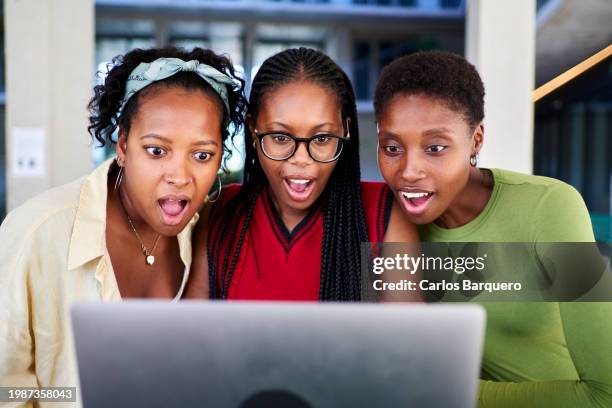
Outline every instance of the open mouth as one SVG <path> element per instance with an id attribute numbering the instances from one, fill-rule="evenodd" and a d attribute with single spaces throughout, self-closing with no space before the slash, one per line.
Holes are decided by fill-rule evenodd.
<path id="1" fill-rule="evenodd" d="M 315 179 L 297 178 L 284 178 L 283 183 L 287 190 L 288 194 L 290 198 L 296 201 L 306 201 L 310 196 L 313 190 Z"/>
<path id="2" fill-rule="evenodd" d="M 164 198 L 159 200 L 158 199 L 158 203 L 163 222 L 167 225 L 172 226 L 176 226 L 182 222 L 189 204 L 189 200 L 180 198 Z"/>
<path id="3" fill-rule="evenodd" d="M 399 194 L 401 198 L 401 202 L 405 210 L 410 214 L 417 215 L 423 213 L 427 207 L 432 198 L 434 194 L 433 192 L 425 191 L 400 191 Z"/>

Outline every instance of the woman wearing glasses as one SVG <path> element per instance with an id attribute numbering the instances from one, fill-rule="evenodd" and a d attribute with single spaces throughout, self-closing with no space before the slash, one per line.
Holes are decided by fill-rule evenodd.
<path id="1" fill-rule="evenodd" d="M 204 227 L 197 233 L 193 274 L 188 296 L 230 299 L 309 300 L 360 300 L 360 243 L 371 241 L 417 241 L 415 227 L 406 222 L 389 189 L 383 183 L 360 183 L 358 132 L 355 97 L 348 77 L 328 56 L 312 49 L 301 48 L 287 50 L 273 56 L 264 62 L 254 79 L 251 90 L 246 135 L 246 161 L 243 185 L 226 188 L 209 216 L 208 251 L 206 261 Z"/>

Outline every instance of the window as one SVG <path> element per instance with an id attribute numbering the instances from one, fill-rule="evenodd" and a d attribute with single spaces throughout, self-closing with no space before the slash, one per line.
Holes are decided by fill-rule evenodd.
<path id="1" fill-rule="evenodd" d="M 548 0 L 537 0 L 536 5 L 536 7 L 537 11 L 538 11 L 550 1 Z"/>
<path id="2" fill-rule="evenodd" d="M 462 5 L 463 1 L 461 0 L 440 0 L 440 4 L 441 8 L 446 8 L 444 9 L 451 8 L 460 8 Z"/>
<path id="3" fill-rule="evenodd" d="M 354 84 L 358 100 L 372 100 L 377 78 L 383 67 L 393 60 L 399 57 L 415 51 L 419 49 L 419 43 L 409 43 L 389 41 L 357 41 L 354 46 L 353 73 Z"/>
<path id="4" fill-rule="evenodd" d="M 428 50 L 437 49 L 459 53 L 463 53 L 463 36 L 452 34 L 438 34 L 430 36 L 413 36 L 402 41 L 390 40 L 364 40 L 358 39 L 354 42 L 353 51 L 352 77 L 356 91 L 357 99 L 361 101 L 372 101 L 377 79 L 381 70 L 390 62 L 402 56 L 421 50 Z M 462 41 L 457 41 L 458 37 Z"/>
<path id="5" fill-rule="evenodd" d="M 359 5 L 387 6 L 415 7 L 417 6 L 417 0 L 353 0 L 353 3 Z"/>
<path id="6" fill-rule="evenodd" d="M 370 75 L 371 71 L 370 66 L 370 44 L 366 42 L 356 42 L 354 49 L 354 59 L 353 63 L 354 77 L 354 85 L 356 89 L 356 96 L 358 100 L 368 100 L 370 97 Z"/>
<path id="7" fill-rule="evenodd" d="M 261 24 L 256 27 L 255 35 L 256 40 L 253 52 L 253 65 L 251 69 L 251 78 L 253 78 L 261 65 L 266 59 L 275 54 L 288 48 L 303 47 L 307 47 L 322 50 L 325 48 L 325 39 L 327 34 L 327 30 L 323 28 L 309 26 L 289 25 L 275 25 Z"/>
<path id="8" fill-rule="evenodd" d="M 177 22 L 173 22 L 169 25 L 168 42 L 171 45 L 188 49 L 196 47 L 206 48 L 210 48 L 210 27 L 206 22 L 179 21 Z"/>
<path id="9" fill-rule="evenodd" d="M 591 214 L 596 240 L 603 242 L 612 242 L 612 138 L 612 96 L 609 91 L 612 84 L 612 59 L 608 58 L 536 102 L 535 107 L 534 148 L 534 173 L 560 179 L 574 186 L 581 194 Z"/>
<path id="10" fill-rule="evenodd" d="M 255 74 L 259 66 L 269 57 L 287 48 L 306 47 L 323 50 L 325 47 L 325 39 L 327 34 L 327 30 L 323 28 L 309 26 L 289 25 L 275 25 L 261 24 L 257 26 L 255 34 L 256 38 L 253 61 L 253 75 Z"/>

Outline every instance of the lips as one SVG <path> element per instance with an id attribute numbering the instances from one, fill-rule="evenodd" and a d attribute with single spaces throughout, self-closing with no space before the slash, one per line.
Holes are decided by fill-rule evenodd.
<path id="1" fill-rule="evenodd" d="M 283 183 L 290 198 L 295 201 L 305 201 L 309 198 L 312 193 L 315 182 L 316 182 L 314 178 L 307 176 L 291 176 L 283 178 Z"/>
<path id="2" fill-rule="evenodd" d="M 425 190 L 418 190 L 400 190 L 399 195 L 401 198 L 401 203 L 404 208 L 409 214 L 414 215 L 419 215 L 423 213 L 427 208 L 431 200 L 434 195 L 434 192 Z"/>
<path id="3" fill-rule="evenodd" d="M 175 226 L 182 222 L 189 206 L 190 201 L 187 197 L 181 196 L 168 196 L 158 200 L 158 204 L 162 218 L 162 220 L 166 225 Z"/>

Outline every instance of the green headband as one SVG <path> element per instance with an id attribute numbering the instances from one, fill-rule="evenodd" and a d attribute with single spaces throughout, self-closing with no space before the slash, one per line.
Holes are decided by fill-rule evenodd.
<path id="1" fill-rule="evenodd" d="M 130 74 L 127 80 L 125 93 L 118 112 L 121 114 L 128 100 L 135 94 L 152 83 L 168 78 L 180 72 L 194 72 L 207 82 L 223 101 L 226 110 L 229 115 L 230 111 L 227 92 L 225 85 L 234 85 L 234 81 L 227 75 L 208 65 L 203 64 L 196 60 L 184 61 L 178 58 L 160 58 L 150 63 L 140 63 Z"/>

